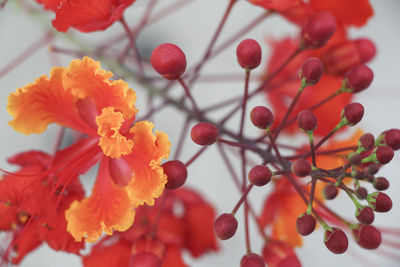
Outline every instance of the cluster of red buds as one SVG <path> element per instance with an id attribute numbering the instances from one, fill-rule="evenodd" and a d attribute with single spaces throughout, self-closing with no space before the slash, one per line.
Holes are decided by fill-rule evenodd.
<path id="1" fill-rule="evenodd" d="M 108 29 L 116 21 L 122 25 L 124 33 L 88 48 L 83 41 L 76 38 L 82 49 L 59 47 L 54 42 L 56 34 L 50 30 L 40 44 L 30 48 L 23 55 L 28 56 L 45 44 L 50 45 L 50 55 L 58 61 L 63 56 L 77 57 L 66 67 L 52 67 L 49 77 L 45 75 L 9 94 L 7 110 L 13 118 L 9 123 L 14 130 L 28 135 L 42 133 L 50 123 L 61 126 L 52 153 L 30 150 L 10 157 L 8 162 L 19 167 L 14 173 L 1 168 L 4 175 L 0 180 L 0 231 L 7 233 L 0 246 L 0 266 L 20 263 L 26 255 L 44 242 L 54 250 L 68 252 L 80 256 L 85 267 L 119 266 L 124 267 L 187 267 L 187 259 L 181 255 L 188 252 L 194 258 L 219 249 L 216 241 L 234 238 L 241 226 L 244 230 L 245 249 L 236 264 L 241 267 L 300 267 L 301 263 L 294 248 L 302 245 L 302 238 L 311 234 L 319 227 L 324 233 L 322 243 L 334 254 L 344 254 L 349 248 L 349 234 L 362 249 L 377 249 L 384 242 L 384 229 L 373 225 L 376 213 L 385 213 L 392 209 L 392 200 L 384 191 L 389 188 L 389 180 L 379 174 L 381 167 L 391 162 L 400 145 L 400 128 L 385 130 L 379 135 L 352 130 L 364 117 L 364 104 L 352 101 L 353 96 L 369 88 L 375 75 L 366 64 L 375 57 L 375 44 L 367 38 L 350 39 L 347 35 L 348 26 L 363 26 L 373 13 L 368 0 L 357 0 L 353 16 L 348 14 L 353 5 L 343 1 L 278 1 L 250 0 L 245 3 L 265 9 L 264 13 L 218 46 L 218 41 L 231 13 L 241 1 L 229 0 L 221 20 L 200 60 L 189 68 L 184 47 L 169 42 L 158 44 L 147 57 L 138 50 L 137 38 L 146 27 L 184 7 L 189 1 L 179 1 L 158 11 L 157 0 L 150 0 L 142 17 L 134 27 L 129 26 L 124 12 L 135 0 L 108 1 L 76 0 L 51 1 L 35 0 L 39 4 L 56 15 L 51 24 L 61 34 L 73 29 L 86 33 Z M 218 212 L 196 189 L 189 189 L 185 182 L 192 181 L 191 166 L 212 149 L 219 151 L 221 161 L 240 194 L 232 210 Z M 209 60 L 236 43 L 236 59 L 244 89 L 240 97 L 227 97 L 212 105 L 199 101 L 193 89 L 202 76 L 201 71 Z M 274 14 L 281 15 L 299 27 L 298 36 L 273 43 L 267 68 L 259 79 L 254 79 L 254 72 L 260 69 L 265 45 L 253 39 L 243 39 L 246 32 Z M 175 108 L 185 119 L 176 143 L 170 143 L 167 132 L 153 131 L 154 123 L 167 107 Z M 137 113 L 135 92 L 125 80 L 138 84 L 148 95 L 148 113 Z M 340 211 L 327 206 L 340 194 L 354 205 L 354 218 L 349 218 Z M 97 177 L 90 194 L 85 194 L 82 175 L 98 163 Z M 251 193 L 263 189 L 265 201 L 261 213 L 251 201 Z M 189 137 L 198 150 L 185 161 L 182 151 Z M 254 225 L 264 245 L 261 251 L 256 251 L 250 238 Z M 0 77 L 13 70 L 23 59 L 17 58 L 0 71 Z M 26 3 L 21 3 L 20 8 L 29 13 L 47 14 Z M 251 100 L 260 95 L 268 99 L 268 104 L 254 105 Z M 86 242 L 97 242 L 88 253 L 82 253 Z M 113 73 L 102 69 L 99 62 L 106 64 L 120 79 L 113 78 Z M 201 174 L 207 180 L 211 172 L 206 165 Z M 229 108 L 228 112 L 219 119 L 220 109 Z M 177 129 L 174 118 L 165 123 Z M 227 123 L 238 115 L 234 128 Z M 243 220 L 239 219 L 238 211 L 243 207 Z M 117 45 L 123 41 L 128 42 L 123 49 Z M 9 4 L 4 1 L 0 8 L 7 8 Z M 257 132 L 254 138 L 248 132 Z M 296 141 L 305 138 L 308 142 Z"/>

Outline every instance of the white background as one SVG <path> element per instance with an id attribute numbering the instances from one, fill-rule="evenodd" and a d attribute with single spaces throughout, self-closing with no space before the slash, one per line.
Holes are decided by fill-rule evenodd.
<path id="1" fill-rule="evenodd" d="M 400 70 L 399 66 L 400 58 L 399 48 L 400 2 L 395 0 L 379 1 L 371 1 L 376 14 L 363 29 L 350 30 L 353 37 L 364 36 L 371 38 L 377 46 L 378 54 L 370 65 L 375 75 L 374 81 L 370 89 L 358 95 L 356 99 L 365 106 L 365 115 L 361 125 L 365 130 L 377 135 L 385 129 L 400 128 Z M 168 42 L 176 43 L 186 52 L 189 66 L 194 63 L 202 56 L 228 1 L 218 0 L 197 0 L 185 8 L 164 20 L 149 27 L 140 37 L 139 42 L 144 50 L 149 51 L 159 43 Z M 26 136 L 15 132 L 6 124 L 11 118 L 6 111 L 7 96 L 17 88 L 33 81 L 36 77 L 48 73 L 51 66 L 48 56 L 48 51 L 45 47 L 4 77 L 0 77 L 0 167 L 12 170 L 5 160 L 10 155 L 33 148 L 51 151 L 57 130 L 57 126 L 52 126 L 42 135 Z M 37 19 L 33 19 L 22 12 L 10 1 L 5 9 L 0 11 L 0 69 L 18 55 L 32 43 L 40 38 L 49 26 L 53 14 Z M 231 181 L 215 149 L 212 148 L 189 168 L 188 184 L 196 187 L 207 199 L 216 204 L 219 213 L 231 210 L 240 196 Z M 297 250 L 300 259 L 304 266 L 400 266 L 399 262 L 388 257 L 377 251 L 360 250 L 352 240 L 349 251 L 346 255 L 335 255 L 329 252 L 322 243 L 323 233 L 319 230 L 304 239 L 304 246 Z M 238 232 L 234 238 L 221 244 L 221 251 L 194 261 L 187 257 L 192 266 L 239 266 L 239 261 L 244 252 L 244 235 L 240 224 Z M 392 198 L 394 204 L 391 212 L 387 214 L 377 214 L 375 225 L 400 226 L 399 190 L 400 186 L 400 157 L 397 152 L 392 163 L 381 170 L 381 175 L 389 178 L 391 187 L 387 192 Z M 194 94 L 200 106 L 205 106 L 219 99 L 239 95 L 242 91 L 242 82 L 233 81 L 229 83 L 198 83 L 194 89 Z M 266 37 L 278 37 L 297 34 L 297 29 L 278 17 L 272 17 L 243 37 L 256 39 L 263 44 L 264 56 L 262 66 L 265 65 L 269 51 L 264 42 Z M 79 257 L 51 251 L 45 245 L 25 258 L 21 266 L 80 266 Z M 224 40 L 232 33 L 260 14 L 263 10 L 244 1 L 239 1 L 228 21 L 220 40 Z M 224 53 L 211 61 L 206 67 L 203 73 L 241 73 L 241 69 L 237 66 L 235 55 L 237 42 Z M 170 108 L 155 118 L 156 130 L 167 131 L 173 144 L 178 140 L 178 127 L 182 122 L 182 116 Z M 91 42 L 99 42 L 117 32 L 122 32 L 122 26 L 116 23 L 106 31 L 88 34 L 76 34 L 80 38 L 84 38 Z M 126 19 L 130 25 L 138 21 L 139 15 L 143 13 L 146 1 L 139 0 L 126 11 Z M 332 203 L 332 207 L 349 217 L 354 213 L 350 201 L 342 196 Z M 251 200 L 258 211 L 264 199 L 266 189 L 257 189 L 252 191 Z M 133 82 L 129 82 L 131 87 L 137 91 L 138 97 L 137 107 L 141 110 L 145 110 L 145 93 Z M 181 158 L 184 162 L 199 148 L 192 144 L 187 134 L 187 142 Z M 262 246 L 261 239 L 252 227 L 251 236 L 254 251 L 259 253 Z M 62 47 L 71 47 L 70 43 L 63 41 L 61 32 L 57 37 L 57 44 Z M 86 186 L 90 187 L 95 172 L 93 171 L 84 177 Z M 265 99 L 261 97 L 251 101 L 250 106 L 265 104 Z M 360 260 L 366 257 L 376 265 L 370 265 Z M 71 58 L 66 56 L 61 63 L 66 66 Z M 158 1 L 164 6 L 174 1 L 169 0 Z M 255 133 L 249 122 L 247 129 L 251 135 Z M 250 88 L 255 88 L 258 82 L 255 78 Z M 237 118 L 229 126 L 237 128 Z M 262 73 L 263 66 L 257 72 Z M 240 211 L 237 218 L 242 218 Z"/>

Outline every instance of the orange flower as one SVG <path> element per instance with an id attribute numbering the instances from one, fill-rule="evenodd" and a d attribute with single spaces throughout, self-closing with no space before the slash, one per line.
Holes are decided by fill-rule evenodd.
<path id="1" fill-rule="evenodd" d="M 136 99 L 135 92 L 122 80 L 109 80 L 114 74 L 100 69 L 100 64 L 89 58 L 73 60 L 68 68 L 56 67 L 51 70 L 50 77 L 42 76 L 33 83 L 19 89 L 9 96 L 7 110 L 15 118 L 9 122 L 14 129 L 25 134 L 40 133 L 46 129 L 47 125 L 53 122 L 83 133 L 88 136 L 69 147 L 57 152 L 56 159 L 51 170 L 57 175 L 59 184 L 69 184 L 75 176 L 84 173 L 100 160 L 98 176 L 92 191 L 92 195 L 80 202 L 76 200 L 66 212 L 68 223 L 68 230 L 78 242 L 84 238 L 90 242 L 96 241 L 103 232 L 110 235 L 114 230 L 124 231 L 132 225 L 134 217 L 134 208 L 145 203 L 152 205 L 155 199 L 162 194 L 167 179 L 160 166 L 161 160 L 168 157 L 170 145 L 167 134 L 160 132 L 152 133 L 153 124 L 143 120 L 132 125 L 137 111 L 134 105 Z"/>
<path id="2" fill-rule="evenodd" d="M 83 1 L 79 0 L 36 0 L 38 3 L 43 4 L 45 8 L 54 11 L 56 15 L 55 19 L 51 22 L 58 31 L 65 32 L 71 27 L 73 27 L 82 32 L 92 32 L 106 29 L 116 21 L 121 19 L 125 9 L 131 5 L 136 0 L 87 0 Z"/>

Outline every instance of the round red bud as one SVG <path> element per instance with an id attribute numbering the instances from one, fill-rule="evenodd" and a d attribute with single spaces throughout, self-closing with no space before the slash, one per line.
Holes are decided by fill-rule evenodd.
<path id="1" fill-rule="evenodd" d="M 160 45 L 154 49 L 151 56 L 150 61 L 154 69 L 165 78 L 170 80 L 174 80 L 178 78 L 185 72 L 187 64 L 185 55 L 181 49 L 177 46 L 173 44 L 169 43 L 165 43 Z"/>
<path id="2" fill-rule="evenodd" d="M 369 206 L 375 211 L 378 212 L 387 212 L 391 210 L 392 206 L 392 201 L 390 197 L 386 194 L 381 192 L 374 192 L 374 193 L 369 194 L 367 198 Z"/>
<path id="3" fill-rule="evenodd" d="M 376 152 L 376 157 L 379 163 L 383 165 L 389 163 L 392 159 L 394 155 L 394 153 L 393 149 L 388 146 L 380 146 L 376 149 L 375 154 Z"/>
<path id="4" fill-rule="evenodd" d="M 197 144 L 203 146 L 209 145 L 213 144 L 216 140 L 218 136 L 218 129 L 212 124 L 204 122 L 203 122 L 196 124 L 191 130 L 191 139 Z"/>
<path id="5" fill-rule="evenodd" d="M 363 207 L 357 209 L 355 215 L 359 222 L 363 224 L 371 224 L 374 220 L 374 213 L 371 207 L 367 206 L 363 206 Z"/>
<path id="6" fill-rule="evenodd" d="M 215 234 L 219 239 L 224 240 L 230 239 L 235 234 L 238 227 L 238 223 L 234 215 L 233 215 L 229 213 L 224 213 L 219 216 L 214 222 L 214 230 Z"/>
<path id="7" fill-rule="evenodd" d="M 360 154 L 356 152 L 353 152 L 349 154 L 348 158 L 349 164 L 358 166 L 359 165 L 361 164 L 362 158 Z"/>
<path id="8" fill-rule="evenodd" d="M 359 65 L 352 68 L 344 75 L 344 79 L 346 80 L 346 88 L 352 92 L 357 93 L 369 87 L 374 77 L 373 72 L 368 66 L 364 65 Z"/>
<path id="9" fill-rule="evenodd" d="M 359 245 L 363 248 L 368 249 L 375 249 L 379 247 L 381 243 L 382 240 L 380 231 L 373 226 L 371 225 L 360 225 L 356 228 L 352 230 L 353 236 L 358 245 Z"/>
<path id="10" fill-rule="evenodd" d="M 361 38 L 354 41 L 355 44 L 362 63 L 365 63 L 369 61 L 375 56 L 376 52 L 376 48 L 373 42 L 370 40 L 366 38 Z"/>
<path id="11" fill-rule="evenodd" d="M 311 15 L 306 21 L 302 31 L 302 46 L 305 48 L 316 48 L 321 47 L 327 43 L 330 38 L 334 33 L 336 29 L 336 22 L 335 18 L 331 13 L 324 11 L 318 12 Z"/>
<path id="12" fill-rule="evenodd" d="M 327 184 L 323 189 L 322 193 L 324 198 L 328 200 L 332 200 L 333 199 L 338 195 L 338 191 L 337 187 L 333 184 Z"/>
<path id="13" fill-rule="evenodd" d="M 347 104 L 342 111 L 342 117 L 346 118 L 348 122 L 348 125 L 353 126 L 360 122 L 364 114 L 364 108 L 362 104 L 355 102 L 353 103 Z"/>
<path id="14" fill-rule="evenodd" d="M 185 164 L 178 160 L 171 160 L 161 165 L 165 174 L 167 175 L 167 183 L 165 184 L 165 188 L 168 189 L 175 189 L 183 185 L 185 182 L 187 178 L 187 169 L 185 165 Z"/>
<path id="15" fill-rule="evenodd" d="M 303 236 L 306 236 L 312 233 L 314 230 L 316 226 L 316 220 L 311 214 L 303 213 L 297 218 L 296 223 L 296 228 L 298 233 Z"/>
<path id="16" fill-rule="evenodd" d="M 366 199 L 367 195 L 368 197 L 368 192 L 366 188 L 364 187 L 358 187 L 355 192 L 356 197 L 361 200 Z"/>
<path id="17" fill-rule="evenodd" d="M 303 159 L 298 159 L 292 163 L 291 168 L 292 172 L 297 176 L 300 177 L 304 177 L 310 174 L 311 170 L 311 165 L 307 160 Z"/>
<path id="18" fill-rule="evenodd" d="M 257 127 L 261 129 L 265 129 L 272 125 L 274 118 L 272 112 L 267 107 L 261 106 L 256 106 L 251 110 L 250 114 L 250 118 L 253 124 Z"/>
<path id="19" fill-rule="evenodd" d="M 369 150 L 373 148 L 375 141 L 375 140 L 374 136 L 370 133 L 365 133 L 359 138 L 358 142 L 359 146 L 363 147 L 365 150 Z"/>
<path id="20" fill-rule="evenodd" d="M 158 256 L 151 252 L 144 251 L 142 252 L 141 252 L 132 256 L 130 266 L 135 267 L 161 267 L 162 262 Z"/>
<path id="21" fill-rule="evenodd" d="M 327 248 L 332 252 L 336 254 L 341 254 L 345 252 L 347 250 L 348 246 L 348 239 L 346 235 L 341 229 L 337 228 L 332 228 L 332 230 L 326 230 L 324 236 L 324 242 Z"/>
<path id="22" fill-rule="evenodd" d="M 307 85 L 313 85 L 317 83 L 320 79 L 322 75 L 323 69 L 323 65 L 320 59 L 315 57 L 311 57 L 306 60 L 301 66 L 299 71 L 299 75 L 300 79 L 304 78 Z"/>
<path id="23" fill-rule="evenodd" d="M 265 263 L 263 258 L 257 254 L 254 253 L 250 253 L 242 257 L 240 264 L 240 267 L 265 267 Z"/>
<path id="24" fill-rule="evenodd" d="M 376 177 L 378 178 L 374 179 L 373 184 L 374 188 L 377 190 L 381 191 L 385 190 L 389 188 L 389 182 L 386 178 L 382 177 Z"/>
<path id="25" fill-rule="evenodd" d="M 250 170 L 248 174 L 248 178 L 250 182 L 251 183 L 257 186 L 262 186 L 268 183 L 271 179 L 272 173 L 270 169 L 266 166 L 262 165 L 257 165 Z"/>
<path id="26" fill-rule="evenodd" d="M 369 165 L 364 169 L 364 174 L 367 175 L 373 175 L 377 173 L 379 171 L 380 167 L 378 164 L 373 163 Z"/>
<path id="27" fill-rule="evenodd" d="M 317 120 L 315 116 L 311 111 L 307 110 L 304 110 L 300 112 L 297 117 L 297 123 L 299 128 L 304 131 L 312 131 L 316 129 L 317 125 Z"/>
<path id="28" fill-rule="evenodd" d="M 390 147 L 394 150 L 399 150 L 400 148 L 400 129 L 391 129 L 389 130 L 388 130 L 383 133 L 384 135 L 384 141 L 386 145 Z"/>
<path id="29" fill-rule="evenodd" d="M 252 39 L 248 39 L 241 41 L 236 50 L 237 58 L 239 65 L 243 68 L 250 70 L 255 68 L 259 66 L 261 61 L 262 53 L 261 47 L 258 42 Z"/>

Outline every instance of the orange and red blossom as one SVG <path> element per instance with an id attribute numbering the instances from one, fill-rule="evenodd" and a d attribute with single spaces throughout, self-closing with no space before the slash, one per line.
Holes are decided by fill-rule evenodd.
<path id="1" fill-rule="evenodd" d="M 217 251 L 216 239 L 212 230 L 215 212 L 212 206 L 206 201 L 196 191 L 185 188 L 181 188 L 174 190 L 166 191 L 162 197 L 157 200 L 155 205 L 151 207 L 143 206 L 137 208 L 136 219 L 132 227 L 125 232 L 116 234 L 110 237 L 106 237 L 93 247 L 91 253 L 83 258 L 84 267 L 129 266 L 133 256 L 144 252 L 150 252 L 157 256 L 162 262 L 162 267 L 185 267 L 189 266 L 183 261 L 181 253 L 185 250 L 189 251 L 193 257 L 199 257 L 210 251 Z"/>
<path id="2" fill-rule="evenodd" d="M 79 254 L 79 252 L 84 246 L 84 242 L 76 242 L 69 232 L 67 232 L 67 223 L 64 213 L 73 201 L 80 200 L 84 197 L 84 193 L 83 188 L 78 179 L 68 185 L 63 191 L 63 197 L 61 201 L 57 202 L 61 192 L 61 186 L 57 186 L 57 178 L 51 175 L 43 177 L 37 176 L 37 173 L 45 171 L 50 168 L 53 158 L 45 153 L 37 151 L 28 151 L 16 155 L 8 159 L 9 163 L 20 166 L 20 170 L 13 174 L 4 176 L 0 181 L 0 231 L 4 231 L 8 233 L 11 241 L 2 241 L 4 252 L 1 262 L 11 261 L 14 265 L 20 263 L 27 254 L 38 247 L 44 242 L 53 249 Z"/>
<path id="3" fill-rule="evenodd" d="M 20 88 L 9 96 L 7 110 L 15 118 L 8 123 L 17 131 L 27 134 L 43 132 L 49 123 L 56 123 L 87 135 L 74 144 L 57 152 L 56 159 L 51 169 L 57 176 L 60 184 L 69 184 L 80 174 L 84 173 L 96 163 L 100 162 L 98 176 L 90 196 L 81 201 L 74 201 L 65 214 L 68 222 L 68 230 L 78 242 L 86 237 L 86 241 L 93 242 L 99 238 L 103 231 L 107 234 L 112 234 L 114 230 L 124 231 L 132 225 L 134 218 L 134 208 L 143 204 L 154 205 L 154 199 L 162 194 L 167 179 L 160 165 L 162 160 L 168 157 L 170 146 L 167 134 L 160 132 L 152 133 L 153 124 L 147 121 L 141 121 L 133 124 L 137 111 L 134 105 L 136 98 L 135 92 L 123 80 L 109 80 L 114 74 L 101 69 L 99 63 L 89 57 L 73 60 L 67 68 L 53 67 L 49 76 L 41 76 L 32 83 Z"/>
<path id="4" fill-rule="evenodd" d="M 43 4 L 45 9 L 49 9 L 55 13 L 55 18 L 52 22 L 53 25 L 58 31 L 65 32 L 71 27 L 75 28 L 82 32 L 90 32 L 104 30 L 106 29 L 114 23 L 122 18 L 124 10 L 132 4 L 136 0 L 87 0 L 83 1 L 79 0 L 36 0 L 38 3 Z"/>

